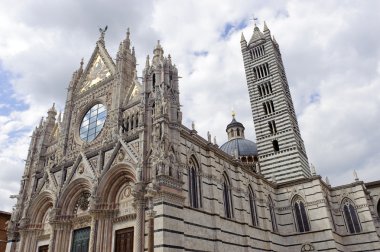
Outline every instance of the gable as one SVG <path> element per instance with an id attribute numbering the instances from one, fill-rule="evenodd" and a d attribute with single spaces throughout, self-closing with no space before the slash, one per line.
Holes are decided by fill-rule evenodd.
<path id="1" fill-rule="evenodd" d="M 99 53 L 97 53 L 92 63 L 84 77 L 82 87 L 80 91 L 81 92 L 83 92 L 94 86 L 111 75 L 111 71 L 107 66 L 103 60 Z"/>

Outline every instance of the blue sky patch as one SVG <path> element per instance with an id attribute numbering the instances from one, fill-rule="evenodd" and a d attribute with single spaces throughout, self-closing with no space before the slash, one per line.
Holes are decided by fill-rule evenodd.
<path id="1" fill-rule="evenodd" d="M 244 19 L 237 23 L 226 23 L 224 26 L 224 28 L 220 36 L 224 39 L 228 38 L 230 34 L 234 31 L 238 31 L 244 29 L 246 26 L 247 28 L 248 23 L 246 19 Z"/>
<path id="2" fill-rule="evenodd" d="M 320 94 L 317 92 L 313 93 L 312 93 L 309 98 L 309 102 L 310 104 L 312 103 L 316 103 L 320 101 Z"/>
<path id="3" fill-rule="evenodd" d="M 14 91 L 11 83 L 11 79 L 15 77 L 9 72 L 3 69 L 2 65 L 0 63 L 0 115 L 5 115 L 3 116 L 9 115 L 12 111 L 17 110 L 26 110 L 28 107 L 28 105 L 24 103 L 20 100 L 16 99 Z"/>
<path id="4" fill-rule="evenodd" d="M 198 56 L 196 57 L 203 56 L 204 57 L 208 55 L 208 51 L 196 51 L 192 53 L 194 54 L 192 55 Z"/>

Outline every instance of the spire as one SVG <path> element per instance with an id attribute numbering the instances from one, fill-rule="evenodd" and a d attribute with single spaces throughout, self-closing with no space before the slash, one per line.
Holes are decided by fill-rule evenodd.
<path id="1" fill-rule="evenodd" d="M 146 69 L 149 68 L 149 64 L 150 66 L 149 61 L 149 55 L 147 55 L 146 59 L 146 63 L 145 67 Z"/>
<path id="2" fill-rule="evenodd" d="M 274 36 L 273 36 L 272 40 L 274 44 L 278 45 L 278 44 Z"/>
<path id="3" fill-rule="evenodd" d="M 129 42 L 130 38 L 130 29 L 128 26 L 126 36 L 126 40 L 128 40 Z"/>
<path id="4" fill-rule="evenodd" d="M 76 72 L 76 78 L 80 78 L 81 74 L 82 76 L 83 70 L 84 60 L 82 56 L 80 63 L 80 67 L 79 68 Z"/>
<path id="5" fill-rule="evenodd" d="M 268 30 L 269 30 L 265 21 L 264 22 L 264 31 L 263 29 L 264 32 Z"/>
<path id="6" fill-rule="evenodd" d="M 44 117 L 41 117 L 40 124 L 39 123 L 39 128 L 42 128 L 43 125 Z"/>
<path id="7" fill-rule="evenodd" d="M 125 42 L 125 45 L 126 49 L 129 49 L 130 45 L 130 30 L 128 26 L 127 30 Z"/>
<path id="8" fill-rule="evenodd" d="M 48 114 L 47 120 L 48 122 L 55 121 L 55 117 L 57 113 L 56 109 L 55 108 L 55 103 L 53 103 L 52 107 L 48 110 L 47 114 Z"/>
<path id="9" fill-rule="evenodd" d="M 57 112 L 55 108 L 55 103 L 53 103 L 52 107 L 48 110 L 48 114 L 51 113 L 52 113 L 56 114 Z"/>
<path id="10" fill-rule="evenodd" d="M 243 31 L 241 34 L 241 38 L 240 42 L 246 42 L 246 40 L 244 36 Z"/>
<path id="11" fill-rule="evenodd" d="M 160 43 L 160 39 L 159 41 L 158 39 L 157 44 L 153 52 L 154 53 L 153 60 L 154 61 L 156 61 L 156 59 L 161 59 L 163 57 L 164 51 Z"/>
<path id="12" fill-rule="evenodd" d="M 161 56 L 163 55 L 163 49 L 160 43 L 160 39 L 159 41 L 158 39 L 157 44 L 154 50 L 154 56 L 158 55 Z"/>

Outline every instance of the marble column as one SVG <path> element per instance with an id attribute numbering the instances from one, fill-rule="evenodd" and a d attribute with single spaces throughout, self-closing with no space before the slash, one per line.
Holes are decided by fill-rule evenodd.
<path id="1" fill-rule="evenodd" d="M 51 232 L 49 240 L 49 245 L 48 252 L 54 252 L 54 248 L 53 250 L 55 243 L 55 239 L 56 233 L 55 226 L 53 225 L 51 225 Z"/>
<path id="2" fill-rule="evenodd" d="M 134 244 L 135 250 L 137 252 L 143 252 L 144 250 L 144 214 L 145 202 L 143 198 L 137 198 L 139 199 L 135 199 L 136 217 Z"/>
<path id="3" fill-rule="evenodd" d="M 154 252 L 154 219 L 156 212 L 152 210 L 151 209 L 148 213 L 149 223 L 148 221 L 149 226 L 148 235 L 148 252 Z"/>
<path id="4" fill-rule="evenodd" d="M 95 215 L 93 215 L 91 221 L 90 237 L 89 240 L 89 252 L 95 252 L 96 250 L 95 241 L 95 235 L 97 231 L 97 220 Z"/>

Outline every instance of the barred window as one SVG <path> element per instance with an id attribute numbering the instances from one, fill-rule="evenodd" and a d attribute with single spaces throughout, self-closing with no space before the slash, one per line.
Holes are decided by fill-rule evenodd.
<path id="1" fill-rule="evenodd" d="M 268 100 L 270 101 L 267 101 L 263 103 L 263 107 L 265 115 L 274 113 L 275 112 L 274 105 L 273 101 L 272 100 Z"/>
<path id="2" fill-rule="evenodd" d="M 274 204 L 270 196 L 268 196 L 268 204 L 270 216 L 270 219 L 273 233 L 274 232 L 278 232 L 277 222 L 276 220 L 276 216 L 274 208 Z"/>
<path id="3" fill-rule="evenodd" d="M 254 193 L 251 186 L 250 185 L 248 189 L 249 193 L 249 199 L 250 211 L 252 223 L 253 226 L 258 226 L 258 222 L 257 211 L 255 198 Z"/>
<path id="4" fill-rule="evenodd" d="M 189 196 L 190 206 L 194 208 L 198 208 L 202 207 L 202 200 L 201 187 L 202 183 L 201 176 L 199 176 L 199 166 L 194 156 L 190 157 L 188 173 L 189 181 Z"/>
<path id="5" fill-rule="evenodd" d="M 265 55 L 264 45 L 261 45 L 257 46 L 251 49 L 250 52 L 251 59 L 255 59 L 260 57 L 264 55 Z"/>
<path id="6" fill-rule="evenodd" d="M 262 97 L 273 93 L 272 86 L 271 87 L 271 82 L 269 81 L 264 83 L 263 83 L 257 86 L 260 98 L 261 97 Z"/>
<path id="7" fill-rule="evenodd" d="M 255 80 L 258 80 L 266 77 L 270 75 L 269 67 L 268 63 L 264 63 L 264 64 L 254 67 L 253 70 Z"/>
<path id="8" fill-rule="evenodd" d="M 293 200 L 294 217 L 295 219 L 296 228 L 298 232 L 306 232 L 310 231 L 310 227 L 306 211 L 304 202 L 302 198 L 298 196 Z"/>
<path id="9" fill-rule="evenodd" d="M 342 208 L 341 210 L 343 213 L 344 218 L 347 229 L 351 234 L 361 232 L 361 227 L 360 223 L 354 203 L 350 200 L 351 199 L 346 198 L 342 201 Z"/>
<path id="10" fill-rule="evenodd" d="M 231 189 L 231 185 L 228 177 L 227 174 L 224 174 L 223 191 L 224 208 L 225 212 L 225 216 L 228 218 L 233 218 L 233 206 Z"/>
<path id="11" fill-rule="evenodd" d="M 268 122 L 269 129 L 271 134 L 273 134 L 277 133 L 277 130 L 275 120 L 272 120 Z"/>

